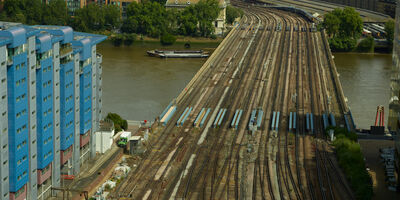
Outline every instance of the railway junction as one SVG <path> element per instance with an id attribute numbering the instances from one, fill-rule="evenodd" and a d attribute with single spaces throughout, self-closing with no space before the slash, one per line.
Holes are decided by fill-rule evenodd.
<path id="1" fill-rule="evenodd" d="M 113 195 L 113 199 L 355 199 L 353 194 L 338 166 L 324 132 L 325 126 L 341 126 L 351 130 L 354 126 L 350 111 L 347 106 L 330 50 L 324 32 L 317 31 L 310 18 L 293 12 L 251 5 L 243 2 L 233 1 L 234 5 L 242 8 L 246 12 L 239 24 L 237 24 L 197 73 L 178 97 L 174 99 L 157 120 L 158 125 L 152 128 L 151 148 L 147 150 L 138 166 L 121 182 Z"/>

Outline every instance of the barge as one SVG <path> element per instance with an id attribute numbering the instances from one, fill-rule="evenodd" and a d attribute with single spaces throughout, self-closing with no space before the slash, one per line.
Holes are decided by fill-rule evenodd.
<path id="1" fill-rule="evenodd" d="M 208 52 L 204 52 L 203 50 L 151 50 L 146 53 L 150 56 L 158 57 L 163 58 L 205 58 L 209 57 L 209 56 Z"/>

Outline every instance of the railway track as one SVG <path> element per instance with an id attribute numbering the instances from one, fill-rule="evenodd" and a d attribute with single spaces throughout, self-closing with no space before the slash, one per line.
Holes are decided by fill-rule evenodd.
<path id="1" fill-rule="evenodd" d="M 316 137 L 323 139 L 323 132 L 319 116 L 328 110 L 340 116 L 346 109 L 338 80 L 334 78 L 336 70 L 331 62 L 325 42 L 318 32 L 309 32 L 311 24 L 299 15 L 278 10 L 251 6 L 245 2 L 232 1 L 235 5 L 245 10 L 245 16 L 218 48 L 175 101 L 177 110 L 164 128 L 160 126 L 140 164 L 117 188 L 113 195 L 113 199 L 338 199 L 351 196 L 350 188 L 334 186 L 346 182 L 345 179 L 334 177 L 338 171 L 325 149 L 326 145 L 323 141 L 313 140 L 309 130 L 305 128 L 305 113 L 314 113 L 316 117 L 315 129 Z M 203 107 L 212 109 L 201 128 L 192 124 Z M 288 116 L 290 112 L 298 113 L 296 120 L 299 127 L 289 131 Z M 175 123 L 189 106 L 192 110 L 183 125 L 177 127 Z M 238 122 L 238 127 L 231 127 L 231 122 L 238 110 L 244 111 Z M 213 126 L 222 109 L 226 109 L 217 126 Z M 280 112 L 281 116 L 274 119 L 273 112 Z M 253 119 L 249 119 L 256 110 L 259 114 Z M 345 191 L 346 195 L 335 195 L 340 191 Z M 315 152 L 310 148 L 311 144 L 316 145 Z M 332 102 L 327 103 L 328 96 L 332 96 Z M 324 188 L 328 188 L 328 195 Z"/>

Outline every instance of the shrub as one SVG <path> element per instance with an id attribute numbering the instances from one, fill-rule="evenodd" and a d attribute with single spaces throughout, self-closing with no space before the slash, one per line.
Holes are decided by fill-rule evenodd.
<path id="1" fill-rule="evenodd" d="M 135 41 L 137 36 L 135 35 L 137 34 L 124 34 L 124 45 L 128 46 L 132 45 L 134 41 Z"/>
<path id="2" fill-rule="evenodd" d="M 243 16 L 243 11 L 239 8 L 234 7 L 229 5 L 229 6 L 226 7 L 226 19 L 227 23 L 232 24 L 236 18 Z"/>
<path id="3" fill-rule="evenodd" d="M 370 36 L 370 37 L 364 39 L 359 43 L 357 47 L 357 51 L 362 52 L 373 52 L 374 50 L 374 38 Z"/>
<path id="4" fill-rule="evenodd" d="M 356 43 L 357 43 L 356 39 L 349 37 L 342 38 L 338 37 L 334 37 L 329 39 L 330 48 L 334 51 L 341 52 L 346 52 L 351 51 L 356 47 Z"/>
<path id="5" fill-rule="evenodd" d="M 340 128 L 335 130 L 335 134 L 338 130 L 338 134 L 333 144 L 335 146 L 336 154 L 338 162 L 350 184 L 352 188 L 355 193 L 356 199 L 364 199 L 368 200 L 372 198 L 373 192 L 372 184 L 372 180 L 369 174 L 366 170 L 363 154 L 362 154 L 360 145 L 359 145 L 354 137 L 358 137 L 353 133 L 349 133 Z"/>
<path id="6" fill-rule="evenodd" d="M 105 119 L 108 119 L 113 121 L 115 130 L 117 132 L 122 131 L 122 129 L 127 130 L 128 126 L 127 120 L 122 119 L 118 114 L 114 113 L 108 113 Z"/>
<path id="7" fill-rule="evenodd" d="M 120 46 L 122 43 L 124 39 L 123 36 L 118 34 L 119 35 L 115 35 L 111 37 L 111 40 L 114 46 Z"/>
<path id="8" fill-rule="evenodd" d="M 160 39 L 161 44 L 165 46 L 174 44 L 176 40 L 175 36 L 171 35 L 173 34 L 166 33 L 162 35 Z"/>

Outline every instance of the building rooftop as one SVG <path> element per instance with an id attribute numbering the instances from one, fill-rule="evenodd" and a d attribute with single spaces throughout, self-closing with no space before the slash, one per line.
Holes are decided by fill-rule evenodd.
<path id="1" fill-rule="evenodd" d="M 86 33 L 78 32 L 73 31 L 72 27 L 64 26 L 40 25 L 30 26 L 19 23 L 7 22 L 0 21 L 0 46 L 13 43 L 14 37 L 21 33 L 17 32 L 25 31 L 25 35 L 29 37 L 35 35 L 42 35 L 47 33 L 50 34 L 52 43 L 60 42 L 63 43 L 67 43 L 72 42 L 75 51 L 80 53 L 83 49 L 82 41 L 87 41 L 83 43 L 89 44 L 92 46 L 104 41 L 107 37 L 102 35 Z"/>

